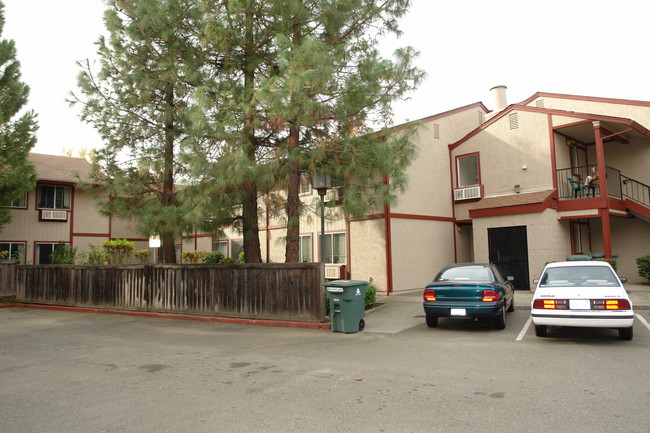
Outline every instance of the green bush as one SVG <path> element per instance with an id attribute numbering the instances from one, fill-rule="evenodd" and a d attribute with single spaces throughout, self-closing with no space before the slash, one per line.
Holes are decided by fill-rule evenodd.
<path id="1" fill-rule="evenodd" d="M 135 243 L 131 241 L 124 239 L 114 239 L 112 240 L 108 240 L 102 243 L 102 247 L 107 254 L 111 264 L 123 264 L 127 258 L 132 255 L 135 247 Z"/>
<path id="2" fill-rule="evenodd" d="M 376 287 L 372 285 L 368 285 L 366 288 L 365 305 L 366 307 L 370 307 L 374 305 L 376 302 L 376 295 L 377 291 Z"/>
<path id="3" fill-rule="evenodd" d="M 50 255 L 50 257 L 52 264 L 74 264 L 74 259 L 77 251 L 77 247 L 72 247 L 68 244 L 60 242 L 55 247 L 53 251 Z"/>
<path id="4" fill-rule="evenodd" d="M 636 262 L 638 269 L 639 276 L 646 279 L 650 282 L 650 255 L 645 255 L 647 256 L 637 257 Z"/>
<path id="5" fill-rule="evenodd" d="M 9 259 L 9 255 L 10 255 L 9 251 L 0 251 L 0 259 L 4 260 Z"/>
<path id="6" fill-rule="evenodd" d="M 87 265 L 105 265 L 108 260 L 108 254 L 103 250 L 99 247 L 91 244 L 89 247 L 90 251 L 88 252 L 87 259 Z"/>
<path id="7" fill-rule="evenodd" d="M 203 260 L 208 253 L 205 251 L 198 251 L 193 250 L 189 251 L 184 251 L 181 255 L 181 263 L 192 264 L 205 263 Z"/>
<path id="8" fill-rule="evenodd" d="M 222 263 L 225 259 L 224 255 L 220 252 L 216 251 L 214 251 L 207 253 L 203 258 L 203 263 Z"/>
<path id="9" fill-rule="evenodd" d="M 143 264 L 143 265 L 152 263 L 151 262 L 151 251 L 147 249 L 143 249 L 145 250 L 136 250 L 133 252 L 133 256 L 138 264 Z"/>

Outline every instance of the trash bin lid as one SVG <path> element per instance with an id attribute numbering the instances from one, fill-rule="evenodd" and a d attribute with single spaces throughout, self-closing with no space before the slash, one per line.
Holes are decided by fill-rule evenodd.
<path id="1" fill-rule="evenodd" d="M 325 283 L 326 288 L 327 287 L 347 287 L 358 286 L 363 285 L 361 286 L 366 286 L 369 284 L 367 281 L 355 280 L 336 280 L 334 281 L 330 281 Z"/>

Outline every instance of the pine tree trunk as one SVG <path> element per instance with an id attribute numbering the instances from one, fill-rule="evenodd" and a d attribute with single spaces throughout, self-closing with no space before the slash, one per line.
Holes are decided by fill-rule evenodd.
<path id="1" fill-rule="evenodd" d="M 243 245 L 246 263 L 262 263 L 259 233 L 257 198 L 257 188 L 254 179 L 246 182 L 243 187 L 245 192 L 242 207 L 243 229 L 244 240 Z M 245 56 L 244 69 L 244 87 L 247 100 L 253 105 L 254 86 L 256 77 L 254 67 L 255 60 L 253 23 L 254 17 L 250 2 L 247 6 L 246 19 L 246 39 L 244 49 Z M 253 119 L 254 114 L 251 109 L 244 119 L 244 133 L 248 142 L 246 154 L 251 165 L 255 165 L 255 157 L 256 143 Z"/>
<path id="2" fill-rule="evenodd" d="M 171 82 L 167 88 L 165 97 L 168 111 L 167 118 L 165 121 L 165 145 L 164 156 L 163 193 L 162 201 L 163 207 L 174 206 L 175 202 L 174 179 L 174 122 L 173 118 L 174 102 L 174 91 Z M 175 240 L 173 231 L 161 228 L 161 238 L 163 249 L 165 263 L 176 263 Z"/>
<path id="3" fill-rule="evenodd" d="M 300 179 L 299 165 L 295 160 L 290 163 L 290 170 L 288 178 L 287 197 L 285 209 L 287 220 L 286 248 L 285 255 L 285 263 L 291 263 L 299 262 L 299 245 L 300 223 L 299 219 L 300 213 L 300 201 L 299 197 Z M 299 133 L 299 128 L 292 124 L 290 129 L 289 142 L 289 146 L 291 149 L 298 147 Z"/>

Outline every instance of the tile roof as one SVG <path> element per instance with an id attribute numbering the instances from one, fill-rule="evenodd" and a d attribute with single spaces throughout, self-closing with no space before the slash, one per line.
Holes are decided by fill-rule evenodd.
<path id="1" fill-rule="evenodd" d="M 48 155 L 44 154 L 30 153 L 29 160 L 35 167 L 38 180 L 44 180 L 77 183 L 81 180 L 84 181 L 90 181 L 90 175 L 92 171 L 92 166 L 88 161 L 82 158 Z"/>
<path id="2" fill-rule="evenodd" d="M 469 210 L 473 210 L 490 209 L 494 208 L 525 205 L 542 203 L 548 199 L 555 190 L 546 190 L 537 192 L 506 195 L 507 196 L 490 197 L 484 198 L 474 204 Z"/>

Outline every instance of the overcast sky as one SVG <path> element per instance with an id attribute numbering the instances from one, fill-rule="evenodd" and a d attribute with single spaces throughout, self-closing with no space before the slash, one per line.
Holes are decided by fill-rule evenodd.
<path id="1" fill-rule="evenodd" d="M 411 10 L 401 23 L 403 34 L 397 41 L 388 40 L 382 45 L 388 55 L 395 47 L 409 45 L 421 52 L 417 64 L 428 72 L 427 78 L 409 100 L 395 104 L 395 123 L 418 119 L 479 101 L 492 108 L 490 88 L 502 84 L 507 86 L 508 104 L 520 102 L 538 91 L 650 101 L 650 58 L 647 53 L 649 38 L 647 19 L 650 15 L 650 1 L 646 0 L 528 0 L 413 0 Z M 76 91 L 77 61 L 95 57 L 95 42 L 104 28 L 102 20 L 104 5 L 103 0 L 4 0 L 6 23 L 2 38 L 15 40 L 23 78 L 31 88 L 28 106 L 38 113 L 39 133 L 34 152 L 59 155 L 66 149 L 97 148 L 102 142 L 91 126 L 81 124 L 75 111 L 65 101 L 70 91 Z"/>

